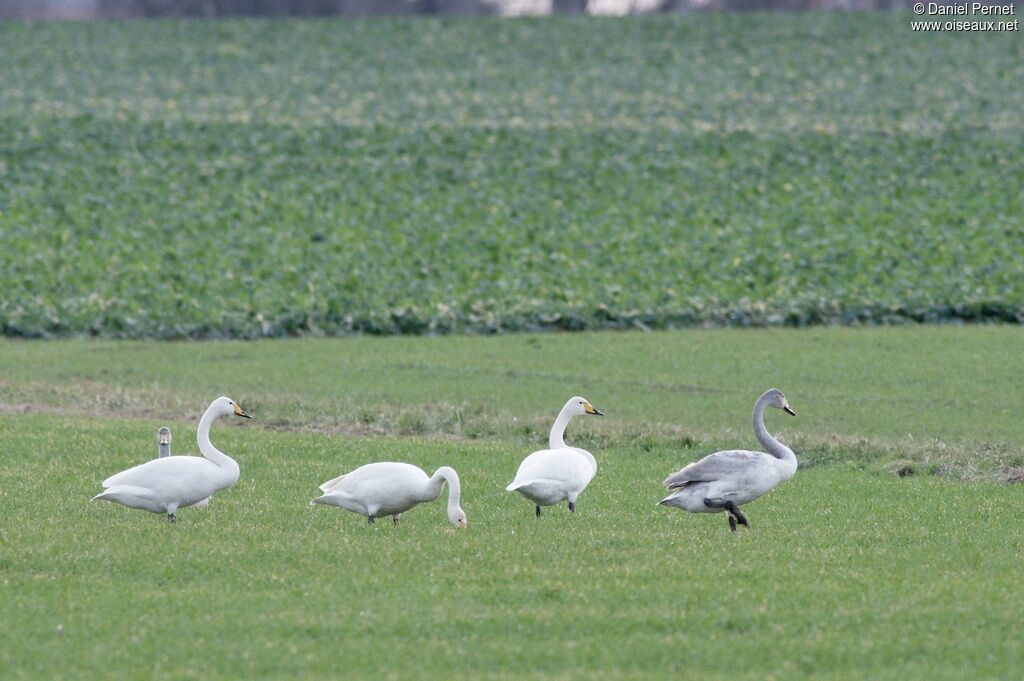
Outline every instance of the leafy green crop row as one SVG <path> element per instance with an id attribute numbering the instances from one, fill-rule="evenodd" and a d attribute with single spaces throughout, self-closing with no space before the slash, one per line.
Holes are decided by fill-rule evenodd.
<path id="1" fill-rule="evenodd" d="M 436 333 L 470 331 L 968 320 L 1024 321 L 1024 106 L 1022 42 L 994 35 L 979 41 L 911 33 L 903 15 L 704 16 L 618 20 L 136 23 L 61 25 L 0 25 L 4 87 L 0 115 L 0 332 L 6 335 L 97 335 L 117 337 L 250 337 L 308 333 Z"/>

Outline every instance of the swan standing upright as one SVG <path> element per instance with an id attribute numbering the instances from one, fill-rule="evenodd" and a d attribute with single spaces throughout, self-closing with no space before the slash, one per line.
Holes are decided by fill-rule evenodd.
<path id="1" fill-rule="evenodd" d="M 738 506 L 751 502 L 794 475 L 797 468 L 797 461 L 792 451 L 768 433 L 764 425 L 764 410 L 769 406 L 780 409 L 791 415 L 795 414 L 782 392 L 771 388 L 757 399 L 753 413 L 754 435 L 769 453 L 738 450 L 720 451 L 688 465 L 665 479 L 664 483 L 673 493 L 658 504 L 677 507 L 693 513 L 727 511 L 730 529 L 735 533 L 737 523 L 749 526 L 748 521 Z"/>
<path id="2" fill-rule="evenodd" d="M 115 502 L 130 508 L 145 510 L 154 513 L 166 513 L 169 522 L 175 522 L 177 510 L 206 500 L 216 492 L 231 486 L 238 480 L 240 471 L 237 462 L 214 447 L 209 438 L 210 427 L 218 417 L 232 414 L 244 418 L 251 418 L 240 406 L 228 397 L 219 397 L 211 403 L 201 418 L 197 433 L 198 446 L 205 458 L 190 456 L 173 456 L 155 459 L 116 474 L 103 481 L 104 491 L 92 498 Z"/>
<path id="3" fill-rule="evenodd" d="M 411 464 L 398 462 L 379 462 L 365 465 L 349 473 L 328 481 L 320 486 L 323 495 L 312 500 L 310 504 L 332 505 L 366 516 L 369 523 L 374 523 L 377 517 L 392 516 L 394 524 L 398 524 L 400 514 L 409 510 L 421 503 L 433 501 L 440 496 L 444 483 L 448 482 L 449 492 L 447 515 L 452 525 L 459 528 L 467 527 L 467 517 L 460 505 L 461 486 L 457 471 L 447 466 L 442 466 L 430 477 L 421 469 Z"/>
<path id="4" fill-rule="evenodd" d="M 586 414 L 603 416 L 602 412 L 593 407 L 585 398 L 576 396 L 569 399 L 560 412 L 550 432 L 549 439 L 549 449 L 536 451 L 524 459 L 519 467 L 514 480 L 506 487 L 506 491 L 515 491 L 534 502 L 536 516 L 541 517 L 541 507 L 555 504 L 567 499 L 569 512 L 575 512 L 577 498 L 585 489 L 596 473 L 597 463 L 592 454 L 583 449 L 569 446 L 564 442 L 564 433 L 573 416 Z"/>

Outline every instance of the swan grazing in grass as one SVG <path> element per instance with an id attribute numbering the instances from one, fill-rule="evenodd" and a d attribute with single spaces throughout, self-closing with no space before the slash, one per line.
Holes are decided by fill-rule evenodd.
<path id="1" fill-rule="evenodd" d="M 549 449 L 536 451 L 523 460 L 512 483 L 506 487 L 506 491 L 516 491 L 535 503 L 536 517 L 541 516 L 541 506 L 553 505 L 567 499 L 570 512 L 575 512 L 577 499 L 595 475 L 597 467 L 596 461 L 592 454 L 582 449 L 568 446 L 564 441 L 565 429 L 574 416 L 586 414 L 603 416 L 602 412 L 593 407 L 586 399 L 577 396 L 570 399 L 561 410 L 550 432 L 549 439 Z"/>
<path id="2" fill-rule="evenodd" d="M 443 465 L 430 477 L 421 469 L 411 464 L 395 462 L 380 462 L 365 465 L 349 473 L 331 480 L 320 486 L 323 495 L 311 501 L 311 505 L 320 504 L 336 506 L 366 516 L 369 523 L 374 523 L 377 517 L 392 516 L 394 524 L 398 524 L 400 514 L 409 510 L 421 503 L 433 501 L 439 497 L 444 483 L 448 482 L 449 492 L 447 510 L 448 518 L 452 525 L 459 528 L 467 527 L 466 514 L 460 506 L 461 484 L 455 469 Z"/>
<path id="3" fill-rule="evenodd" d="M 764 425 L 764 410 L 769 406 L 781 409 L 790 415 L 796 416 L 782 392 L 771 388 L 756 401 L 753 413 L 753 424 L 756 437 L 768 453 L 738 450 L 720 451 L 688 465 L 665 479 L 664 484 L 674 493 L 659 502 L 660 505 L 675 506 L 694 513 L 727 511 L 731 530 L 735 532 L 737 523 L 750 527 L 739 507 L 758 498 L 782 482 L 792 478 L 797 468 L 797 461 L 792 451 L 769 434 Z"/>
<path id="4" fill-rule="evenodd" d="M 232 414 L 245 418 L 251 418 L 240 406 L 228 397 L 219 397 L 210 404 L 200 421 L 197 434 L 198 446 L 205 458 L 190 456 L 173 456 L 155 459 L 112 476 L 103 481 L 104 491 L 92 498 L 115 502 L 125 506 L 155 513 L 166 513 L 168 521 L 175 522 L 177 509 L 203 502 L 216 492 L 231 486 L 239 479 L 239 466 L 233 459 L 215 448 L 209 440 L 209 428 L 218 417 Z"/>

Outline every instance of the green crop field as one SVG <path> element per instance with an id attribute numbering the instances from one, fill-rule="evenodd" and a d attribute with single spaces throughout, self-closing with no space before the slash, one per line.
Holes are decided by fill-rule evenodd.
<path id="1" fill-rule="evenodd" d="M 0 342 L 0 498 L 4 512 L 0 535 L 0 675 L 5 679 L 151 678 L 158 679 L 316 678 L 644 679 L 666 674 L 707 679 L 1004 679 L 1016 676 L 1024 656 L 1018 635 L 1021 488 L 1002 481 L 1024 467 L 1024 358 L 1019 327 L 699 330 L 488 337 L 307 339 L 189 343 L 74 341 Z M 803 465 L 793 480 L 745 508 L 752 527 L 733 536 L 722 515 L 694 516 L 657 506 L 663 475 L 715 449 L 754 446 L 748 416 L 755 396 L 770 385 L 784 389 L 798 416 L 769 413 L 768 427 L 792 445 Z M 174 526 L 154 515 L 90 500 L 103 477 L 153 456 L 157 426 L 172 425 L 175 453 L 195 453 L 195 417 L 221 392 L 238 399 L 256 419 L 215 425 L 212 441 L 239 460 L 243 477 L 204 510 L 185 508 Z M 439 502 L 415 509 L 396 528 L 332 508 L 307 506 L 319 483 L 364 463 L 392 459 L 459 470 L 469 529 L 451 529 Z M 595 452 L 599 472 L 571 516 L 562 505 L 535 520 L 531 503 L 504 491 L 523 455 L 543 445 L 550 422 L 567 396 L 579 392 L 605 411 L 605 418 L 579 417 L 568 437 Z"/>
<path id="2" fill-rule="evenodd" d="M 602 328 L 965 320 L 1021 321 L 1024 316 L 1024 118 L 1024 45 L 1015 32 L 962 40 L 963 35 L 910 33 L 908 14 L 668 16 L 622 20 L 397 20 L 0 24 L 0 186 L 0 333 L 19 336 L 214 337 Z"/>
<path id="3" fill-rule="evenodd" d="M 1024 477 L 1024 117 L 1024 45 L 1017 34 L 914 34 L 900 13 L 745 14 L 617 19 L 228 21 L 0 24 L 0 679 L 466 679 L 947 680 L 1016 679 L 1024 665 L 1019 625 L 1022 488 Z M 792 480 L 744 508 L 752 526 L 731 534 L 724 517 L 658 507 L 664 475 L 717 449 L 756 447 L 749 418 L 754 399 L 770 386 L 784 390 L 798 416 L 770 412 L 767 427 L 793 448 L 802 465 Z M 176 522 L 91 499 L 107 476 L 155 456 L 155 429 L 170 424 L 175 454 L 195 454 L 195 420 L 222 393 L 237 399 L 256 419 L 219 421 L 211 439 L 241 463 L 241 479 L 204 509 L 183 508 Z M 469 529 L 453 529 L 438 501 L 405 514 L 399 527 L 308 503 L 322 481 L 380 459 L 458 470 Z M 558 506 L 535 519 L 531 503 L 504 490 L 524 455 L 543 446 L 558 408 L 579 393 L 607 414 L 573 421 L 567 439 L 594 452 L 599 468 L 575 515 Z"/>

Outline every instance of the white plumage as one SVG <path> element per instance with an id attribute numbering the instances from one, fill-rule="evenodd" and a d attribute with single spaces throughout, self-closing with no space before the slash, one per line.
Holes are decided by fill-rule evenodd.
<path id="1" fill-rule="evenodd" d="M 336 506 L 365 516 L 371 524 L 379 517 L 392 516 L 396 525 L 400 515 L 421 503 L 433 501 L 440 496 L 444 483 L 448 482 L 449 492 L 447 510 L 448 520 L 456 527 L 464 528 L 468 525 L 466 515 L 460 505 L 461 487 L 458 475 L 454 469 L 446 466 L 441 467 L 430 477 L 421 469 L 411 464 L 398 462 L 379 462 L 365 465 L 349 473 L 330 480 L 320 486 L 323 495 L 310 501 L 311 505 L 319 504 Z"/>
<path id="2" fill-rule="evenodd" d="M 541 507 L 567 501 L 571 512 L 575 511 L 577 498 L 585 489 L 596 473 L 597 463 L 592 454 L 580 448 L 567 446 L 564 440 L 565 429 L 574 416 L 583 414 L 604 415 L 585 399 L 577 396 L 570 399 L 562 408 L 551 430 L 549 437 L 549 449 L 535 451 L 522 461 L 512 482 L 506 487 L 506 491 L 515 491 L 534 502 L 536 515 L 541 516 Z"/>
<path id="3" fill-rule="evenodd" d="M 207 408 L 200 421 L 197 434 L 198 445 L 205 458 L 190 456 L 174 456 L 155 459 L 116 474 L 103 481 L 104 491 L 92 498 L 118 503 L 127 507 L 157 513 L 166 513 L 170 522 L 174 522 L 176 511 L 180 508 L 204 503 L 213 493 L 231 486 L 239 479 L 239 466 L 233 459 L 215 448 L 209 440 L 210 425 L 220 416 L 232 414 L 246 418 L 251 418 L 229 397 L 220 397 Z"/>

